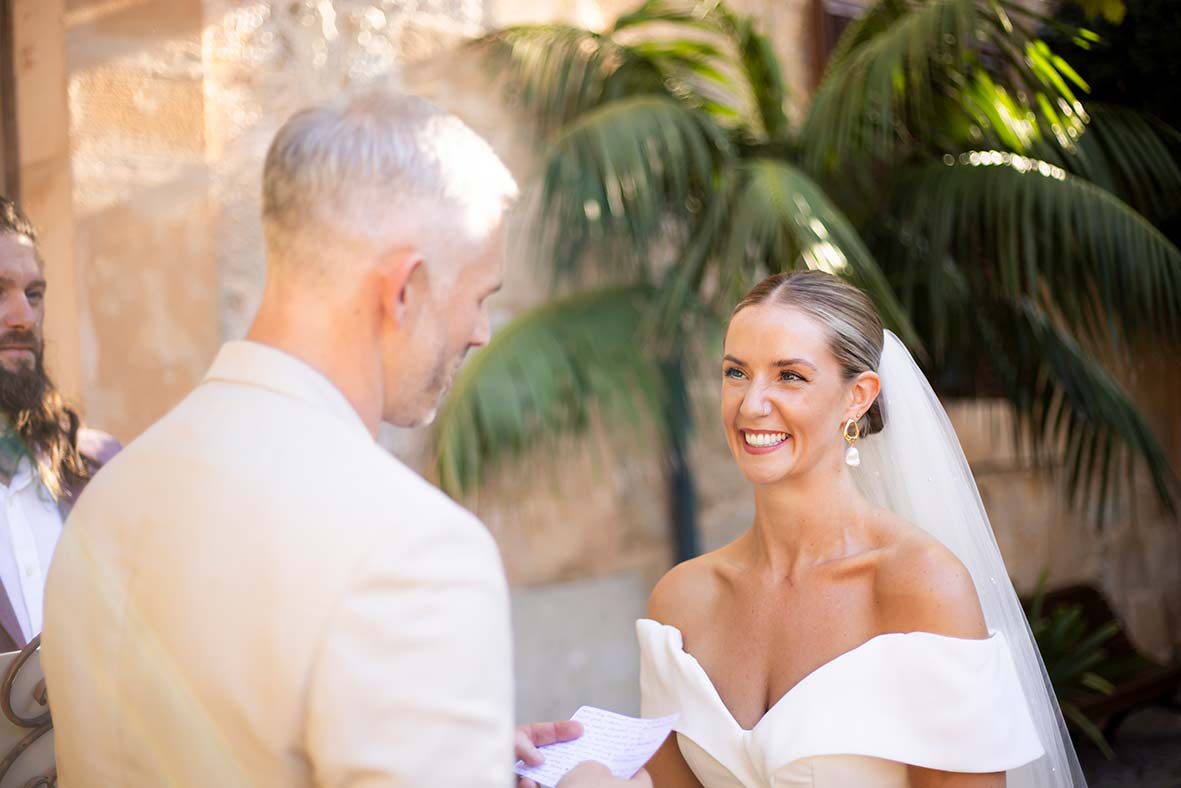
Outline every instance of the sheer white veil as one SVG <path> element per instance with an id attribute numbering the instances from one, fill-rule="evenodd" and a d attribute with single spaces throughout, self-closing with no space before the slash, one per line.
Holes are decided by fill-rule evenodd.
<path id="1" fill-rule="evenodd" d="M 947 414 L 904 344 L 888 330 L 878 371 L 882 382 L 880 398 L 885 429 L 860 441 L 861 466 L 852 470 L 859 487 L 868 499 L 922 528 L 953 551 L 968 569 L 976 585 L 988 628 L 1002 632 L 1010 645 L 1021 684 L 1047 756 L 1007 773 L 1007 788 L 1085 788 L 1086 784 L 1049 679 L 1025 615 L 1010 580 L 972 474 Z"/>

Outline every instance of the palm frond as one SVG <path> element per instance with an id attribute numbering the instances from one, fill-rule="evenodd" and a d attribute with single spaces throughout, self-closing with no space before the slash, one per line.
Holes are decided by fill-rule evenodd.
<path id="1" fill-rule="evenodd" d="M 1093 502 L 1097 520 L 1102 524 L 1108 499 L 1116 492 L 1124 475 L 1119 470 L 1131 471 L 1129 463 L 1138 458 L 1149 471 L 1160 503 L 1167 512 L 1176 513 L 1177 478 L 1152 430 L 1120 384 L 1093 357 L 1053 323 L 1052 319 L 1028 298 L 1014 302 L 998 298 L 976 314 L 987 353 L 1019 417 L 1032 426 L 1031 435 L 1041 449 L 1062 450 L 1064 480 L 1073 501 L 1084 507 Z"/>
<path id="2" fill-rule="evenodd" d="M 654 23 L 669 23 L 694 27 L 712 33 L 731 33 L 734 16 L 720 0 L 647 0 L 634 10 L 618 17 L 613 26 L 614 32 Z"/>
<path id="3" fill-rule="evenodd" d="M 730 78 L 729 102 L 723 102 L 726 107 L 737 109 L 741 114 L 733 120 L 743 120 L 749 132 L 757 129 L 767 139 L 784 140 L 790 131 L 785 109 L 786 87 L 779 62 L 769 39 L 755 29 L 753 18 L 734 13 L 723 3 L 716 0 L 648 0 L 635 10 L 620 17 L 614 25 L 614 31 L 628 30 L 654 23 L 687 27 L 707 36 L 725 41 L 730 46 L 715 52 L 715 71 Z M 735 84 L 739 79 L 742 87 Z"/>
<path id="4" fill-rule="evenodd" d="M 802 266 L 841 275 L 863 289 L 876 304 L 885 324 L 912 346 L 920 349 L 921 343 L 874 258 L 850 222 L 829 199 L 821 187 L 802 170 L 783 160 L 765 158 L 742 161 L 739 165 L 720 234 L 716 265 L 717 296 L 723 304 L 731 304 L 765 274 Z"/>
<path id="5" fill-rule="evenodd" d="M 1159 230 L 1115 196 L 1050 164 L 998 151 L 970 153 L 926 168 L 900 188 L 895 198 L 896 211 L 925 243 L 910 256 L 905 281 L 923 283 L 941 270 L 929 262 L 953 258 L 962 276 L 969 281 L 997 287 L 1009 297 L 1029 296 L 1079 334 L 1098 344 L 1118 338 L 1150 332 L 1175 336 L 1181 324 L 1181 252 Z"/>
<path id="6" fill-rule="evenodd" d="M 789 123 L 784 109 L 787 97 L 787 91 L 778 59 L 768 37 L 755 30 L 752 19 L 742 18 L 735 23 L 735 42 L 739 52 L 741 63 L 765 137 L 770 140 L 787 140 L 790 130 Z"/>
<path id="7" fill-rule="evenodd" d="M 1089 103 L 1088 108 L 1091 120 L 1077 147 L 1077 163 L 1068 158 L 1064 166 L 1070 167 L 1097 185 L 1117 195 L 1141 212 L 1152 218 L 1165 218 L 1179 210 L 1178 197 L 1181 193 L 1181 133 L 1151 115 L 1115 105 Z"/>
<path id="8" fill-rule="evenodd" d="M 809 112 L 803 131 L 806 166 L 813 171 L 831 168 L 838 162 L 869 156 L 893 160 L 919 143 L 932 140 L 932 131 L 970 123 L 978 139 L 1022 140 L 1016 124 L 1028 124 L 1030 114 L 1037 122 L 1022 130 L 1025 137 L 1037 136 L 1044 124 L 1065 147 L 1080 131 L 1087 116 L 1069 84 L 1078 76 L 1043 43 L 1015 29 L 998 5 L 970 0 L 934 0 L 907 7 L 900 3 L 882 3 L 846 35 L 837 58 L 831 61 Z M 985 51 L 1013 81 L 1012 90 L 997 91 L 985 65 Z M 989 111 L 988 101 L 1002 96 L 1016 110 Z"/>
<path id="9" fill-rule="evenodd" d="M 665 377 L 641 338 L 644 315 L 652 293 L 643 287 L 617 287 L 585 292 L 544 305 L 511 321 L 463 368 L 437 419 L 434 451 L 436 471 L 442 489 L 455 496 L 472 491 L 492 465 L 549 439 L 585 429 L 596 412 L 608 425 L 637 427 L 644 424 L 662 429 Z"/>
<path id="10" fill-rule="evenodd" d="M 505 74 L 510 99 L 522 105 L 535 121 L 541 137 L 550 136 L 585 113 L 615 99 L 638 94 L 667 94 L 661 72 L 641 54 L 604 35 L 580 28 L 563 25 L 525 25 L 502 29 L 472 42 L 467 46 L 479 56 L 487 58 L 497 74 Z"/>
<path id="11" fill-rule="evenodd" d="M 714 36 L 708 39 L 678 38 L 646 39 L 628 43 L 630 49 L 650 62 L 663 76 L 664 86 L 669 94 L 686 106 L 705 111 L 722 127 L 730 129 L 743 129 L 751 126 L 750 109 L 753 100 L 745 86 L 735 65 L 734 56 L 726 50 L 725 42 Z"/>
<path id="12" fill-rule="evenodd" d="M 909 5 L 903 0 L 880 0 L 871 5 L 861 16 L 849 23 L 842 33 L 829 57 L 826 68 L 831 70 L 836 68 L 860 47 L 887 30 L 909 11 Z"/>
<path id="13" fill-rule="evenodd" d="M 686 211 L 688 198 L 708 192 L 718 160 L 729 155 L 729 142 L 706 115 L 659 96 L 642 96 L 613 102 L 586 114 L 563 130 L 544 155 L 540 183 L 539 205 L 543 218 L 536 225 L 538 252 L 562 275 L 576 273 L 587 249 L 595 247 L 601 267 L 624 271 L 634 280 L 637 266 L 642 274 L 648 265 L 648 246 L 668 229 L 669 216 Z"/>

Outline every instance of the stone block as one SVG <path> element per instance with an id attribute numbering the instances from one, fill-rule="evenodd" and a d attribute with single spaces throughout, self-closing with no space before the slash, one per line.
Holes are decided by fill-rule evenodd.
<path id="1" fill-rule="evenodd" d="M 625 714 L 639 714 L 639 653 L 633 623 L 645 614 L 650 584 L 641 573 L 628 572 L 587 580 L 529 588 L 515 588 L 512 597 L 518 723 L 566 719 L 582 705 L 594 705 Z"/>
<path id="2" fill-rule="evenodd" d="M 220 344 L 216 317 L 217 281 L 211 243 L 206 184 L 200 170 L 191 179 L 143 190 L 129 201 L 118 203 L 81 219 L 78 225 L 78 244 L 84 289 L 82 308 L 85 338 L 91 351 L 87 371 L 87 388 L 94 422 L 127 442 L 168 410 L 200 380 Z"/>
<path id="3" fill-rule="evenodd" d="M 15 52 L 15 76 L 17 87 L 17 125 L 21 164 L 25 166 L 53 160 L 68 152 L 70 127 L 66 98 L 67 68 L 63 0 L 16 0 L 13 7 L 13 44 Z"/>

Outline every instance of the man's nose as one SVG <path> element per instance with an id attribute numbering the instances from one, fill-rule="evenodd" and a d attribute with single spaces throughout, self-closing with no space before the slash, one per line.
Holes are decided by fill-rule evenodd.
<path id="1" fill-rule="evenodd" d="M 474 348 L 483 347 L 489 343 L 491 336 L 491 332 L 490 321 L 486 315 L 482 314 L 481 315 L 469 341 L 469 346 Z"/>
<path id="2" fill-rule="evenodd" d="M 13 293 L 6 300 L 3 318 L 5 326 L 11 329 L 30 329 L 36 324 L 37 314 L 24 293 Z"/>

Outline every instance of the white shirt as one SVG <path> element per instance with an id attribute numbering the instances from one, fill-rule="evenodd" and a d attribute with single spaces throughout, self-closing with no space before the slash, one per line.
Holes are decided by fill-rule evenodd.
<path id="1" fill-rule="evenodd" d="M 48 579 L 42 661 L 52 702 L 60 783 L 64 788 L 257 786 L 358 788 L 422 785 L 506 788 L 512 780 L 512 690 L 507 588 L 495 542 L 476 519 L 379 447 L 345 397 L 325 378 L 295 358 L 261 344 L 232 341 L 222 349 L 202 385 L 103 468 L 90 483 L 68 518 Z"/>
<path id="2" fill-rule="evenodd" d="M 26 641 L 30 640 L 42 630 L 43 597 L 46 573 L 62 530 L 61 516 L 56 502 L 35 473 L 32 462 L 26 457 L 21 459 L 14 477 L 8 486 L 0 485 L 0 578 Z"/>

